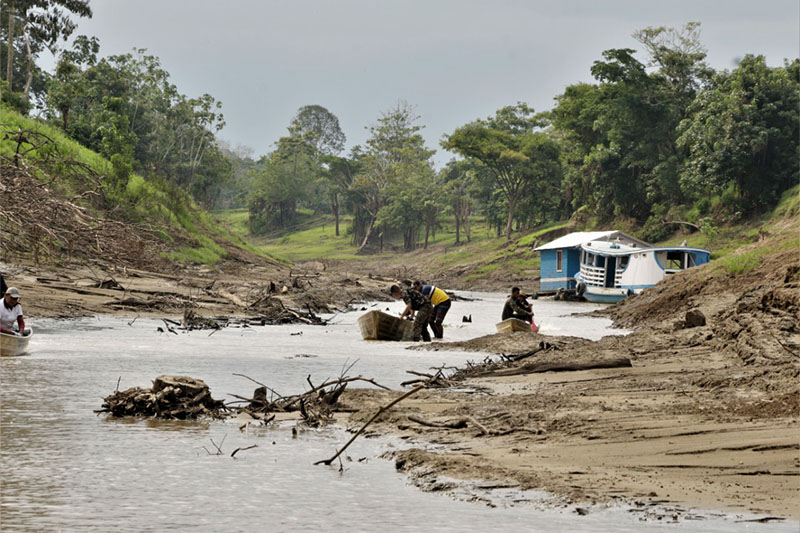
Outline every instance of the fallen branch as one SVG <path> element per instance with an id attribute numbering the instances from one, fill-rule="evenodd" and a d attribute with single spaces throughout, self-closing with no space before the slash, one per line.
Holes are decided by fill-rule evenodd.
<path id="1" fill-rule="evenodd" d="M 247 447 L 242 447 L 235 449 L 231 454 L 232 459 L 236 454 L 237 452 L 247 450 L 258 447 L 258 446 L 259 445 L 255 444 Z"/>
<path id="2" fill-rule="evenodd" d="M 520 367 L 496 370 L 491 374 L 499 376 L 509 376 L 533 373 L 550 372 L 573 371 L 608 368 L 631 367 L 632 365 L 629 358 L 615 358 L 611 359 L 595 361 L 584 363 L 572 363 L 542 362 L 527 364 Z"/>
<path id="3" fill-rule="evenodd" d="M 384 412 L 399 402 L 424 388 L 425 387 L 419 386 L 407 392 L 383 407 L 364 424 L 358 431 L 335 455 L 328 459 L 315 462 L 314 465 L 322 464 L 329 465 L 346 450 L 369 425 Z"/>

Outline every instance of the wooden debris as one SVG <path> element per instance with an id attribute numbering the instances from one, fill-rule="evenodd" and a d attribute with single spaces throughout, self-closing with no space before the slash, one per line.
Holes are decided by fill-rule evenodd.
<path id="1" fill-rule="evenodd" d="M 194 419 L 200 416 L 220 417 L 226 409 L 224 403 L 213 399 L 207 385 L 201 380 L 185 376 L 174 376 L 162 375 L 155 379 L 151 390 L 135 387 L 122 391 L 118 391 L 105 398 L 101 409 L 94 412 L 99 413 L 109 413 L 115 417 L 139 416 L 169 419 Z"/>
<path id="2" fill-rule="evenodd" d="M 498 370 L 493 373 L 494 375 L 505 376 L 518 375 L 531 373 L 550 372 L 575 371 L 593 369 L 628 367 L 632 366 L 630 359 L 623 357 L 614 358 L 575 363 L 565 362 L 543 362 L 529 363 L 518 367 Z"/>
<path id="3" fill-rule="evenodd" d="M 322 464 L 329 465 L 344 452 L 367 427 L 385 411 L 401 401 L 424 388 L 422 385 L 407 392 L 381 408 L 376 414 L 371 417 L 341 449 L 337 451 L 337 453 L 328 459 L 315 462 L 314 465 Z"/>

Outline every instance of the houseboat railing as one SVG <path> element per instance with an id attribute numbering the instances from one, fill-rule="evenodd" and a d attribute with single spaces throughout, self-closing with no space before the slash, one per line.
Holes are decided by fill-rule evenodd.
<path id="1" fill-rule="evenodd" d="M 597 286 L 601 287 L 605 286 L 605 268 L 591 267 L 592 266 L 581 265 L 580 269 L 581 273 L 581 279 L 588 285 Z M 616 269 L 615 276 L 615 287 L 620 287 L 622 275 L 624 271 L 623 269 Z"/>

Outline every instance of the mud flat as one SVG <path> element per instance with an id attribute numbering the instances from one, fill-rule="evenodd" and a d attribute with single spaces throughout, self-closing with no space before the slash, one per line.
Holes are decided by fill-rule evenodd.
<path id="1" fill-rule="evenodd" d="M 447 479 L 486 480 L 504 486 L 545 490 L 573 504 L 627 502 L 644 511 L 654 505 L 751 513 L 770 521 L 774 519 L 800 520 L 800 425 L 800 256 L 785 252 L 772 255 L 749 274 L 734 276 L 709 266 L 672 277 L 661 285 L 608 310 L 618 325 L 636 328 L 632 335 L 607 337 L 597 342 L 521 332 L 508 335 L 491 335 L 465 342 L 437 344 L 420 348 L 475 350 L 477 363 L 458 373 L 458 388 L 425 391 L 399 404 L 374 429 L 397 434 L 418 446 L 394 454 L 397 468 L 406 472 L 423 488 L 445 488 Z M 344 399 L 354 405 L 381 405 L 391 396 L 387 392 L 349 391 Z M 375 409 L 364 408 L 351 419 L 355 426 Z M 628 358 L 631 364 L 602 369 L 605 362 Z"/>

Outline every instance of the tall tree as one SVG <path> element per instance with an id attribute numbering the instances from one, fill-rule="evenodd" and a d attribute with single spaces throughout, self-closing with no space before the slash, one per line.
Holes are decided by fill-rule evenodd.
<path id="1" fill-rule="evenodd" d="M 327 191 L 330 203 L 331 211 L 335 219 L 335 235 L 340 236 L 340 222 L 341 200 L 350 188 L 354 181 L 355 177 L 360 170 L 361 163 L 360 162 L 361 157 L 360 148 L 357 146 L 352 150 L 349 158 L 334 156 L 335 155 L 324 156 L 322 160 L 324 168 L 324 175 L 328 185 Z"/>
<path id="2" fill-rule="evenodd" d="M 538 180 L 547 178 L 547 173 L 554 170 L 558 161 L 558 150 L 556 144 L 543 133 L 535 131 L 542 123 L 540 119 L 534 115 L 534 111 L 523 102 L 516 105 L 504 107 L 496 112 L 495 116 L 484 120 L 480 119 L 458 128 L 441 142 L 442 146 L 483 165 L 493 174 L 497 188 L 502 192 L 507 204 L 507 215 L 505 229 L 506 238 L 510 240 L 517 205 L 522 198 L 533 190 L 534 183 Z"/>
<path id="3" fill-rule="evenodd" d="M 397 105 L 385 113 L 369 128 L 371 135 L 367 142 L 362 167 L 350 190 L 361 198 L 360 208 L 366 214 L 354 228 L 354 238 L 360 250 L 366 249 L 370 243 L 377 225 L 381 231 L 389 228 L 390 213 L 402 213 L 393 207 L 387 207 L 383 216 L 379 217 L 380 212 L 391 198 L 392 202 L 415 201 L 408 190 L 413 182 L 422 183 L 432 178 L 433 172 L 431 158 L 435 151 L 427 148 L 420 132 L 423 126 L 417 124 L 419 117 L 407 102 L 400 101 Z M 419 216 L 412 219 L 405 217 L 406 227 L 400 229 L 409 236 L 408 225 L 419 221 Z M 408 239 L 404 239 L 407 248 L 410 244 Z"/>
<path id="4" fill-rule="evenodd" d="M 26 96 L 31 86 L 35 59 L 45 47 L 55 53 L 58 41 L 67 39 L 77 27 L 70 17 L 74 15 L 81 17 L 91 17 L 92 13 L 88 0 L 5 0 L 6 29 L 4 42 L 6 49 L 6 60 L 5 79 L 11 91 L 15 88 L 14 78 L 15 66 L 15 49 L 17 37 L 21 37 L 24 42 L 25 56 L 24 62 L 25 80 L 22 90 Z M 16 33 L 19 26 L 19 35 Z"/>
<path id="5" fill-rule="evenodd" d="M 731 210 L 738 210 L 745 214 L 757 211 L 775 203 L 782 192 L 800 181 L 798 137 L 800 137 L 800 60 L 796 59 L 783 67 L 769 68 L 763 56 L 747 55 L 733 72 L 721 72 L 714 80 L 714 87 L 702 92 L 691 107 L 692 116 L 681 123 L 679 144 L 689 151 L 689 159 L 682 176 L 683 184 L 695 199 L 719 194 L 728 187 L 734 187 L 738 205 L 726 206 Z"/>
<path id="6" fill-rule="evenodd" d="M 310 105 L 300 108 L 291 123 L 290 130 L 295 131 L 313 147 L 315 155 L 318 158 L 324 155 L 333 156 L 338 155 L 344 148 L 346 138 L 340 127 L 338 118 L 324 107 L 317 105 Z"/>
<path id="7" fill-rule="evenodd" d="M 450 160 L 441 172 L 445 190 L 456 224 L 456 245 L 461 244 L 462 231 L 468 243 L 471 241 L 471 233 L 470 218 L 475 202 L 472 193 L 473 186 L 472 167 L 467 161 Z"/>

